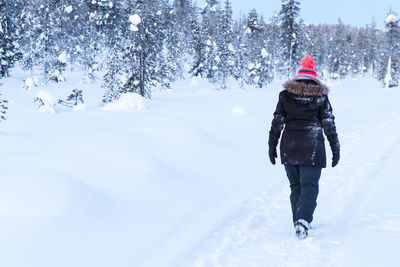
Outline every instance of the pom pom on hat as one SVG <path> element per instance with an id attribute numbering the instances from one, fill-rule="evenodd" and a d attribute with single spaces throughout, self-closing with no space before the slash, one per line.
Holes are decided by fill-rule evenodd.
<path id="1" fill-rule="evenodd" d="M 306 55 L 301 61 L 301 67 L 299 68 L 303 69 L 307 69 L 315 71 L 314 62 L 311 56 L 310 55 Z"/>

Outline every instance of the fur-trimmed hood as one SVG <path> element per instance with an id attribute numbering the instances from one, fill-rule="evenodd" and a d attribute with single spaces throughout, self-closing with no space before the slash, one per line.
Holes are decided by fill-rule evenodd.
<path id="1" fill-rule="evenodd" d="M 328 95 L 329 91 L 328 87 L 326 85 L 322 84 L 317 85 L 304 83 L 294 80 L 289 80 L 291 81 L 287 81 L 284 85 L 284 88 L 289 92 L 294 94 L 306 96 L 319 96 Z"/>

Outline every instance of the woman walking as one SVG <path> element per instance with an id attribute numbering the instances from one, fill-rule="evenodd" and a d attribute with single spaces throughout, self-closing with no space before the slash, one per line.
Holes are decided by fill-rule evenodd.
<path id="1" fill-rule="evenodd" d="M 290 184 L 291 192 L 290 199 L 294 225 L 297 237 L 302 239 L 307 237 L 310 226 L 317 203 L 316 202 L 319 190 L 318 184 L 322 168 L 326 168 L 326 156 L 323 131 L 327 137 L 333 154 L 332 168 L 338 164 L 340 156 L 340 147 L 331 106 L 328 97 L 328 88 L 317 78 L 312 57 L 308 55 L 301 60 L 301 65 L 297 75 L 291 80 L 284 84 L 285 90 L 279 93 L 279 98 L 269 134 L 269 158 L 273 165 L 277 156 L 277 145 L 283 128 L 280 150 L 281 162 L 284 166 Z"/>

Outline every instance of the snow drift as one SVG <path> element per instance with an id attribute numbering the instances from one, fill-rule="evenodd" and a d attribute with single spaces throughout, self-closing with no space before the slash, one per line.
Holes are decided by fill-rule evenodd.
<path id="1" fill-rule="evenodd" d="M 127 93 L 122 95 L 119 99 L 113 102 L 106 104 L 102 109 L 106 111 L 141 111 L 145 109 L 147 103 L 146 102 L 145 98 L 144 98 L 138 94 L 134 93 Z"/>

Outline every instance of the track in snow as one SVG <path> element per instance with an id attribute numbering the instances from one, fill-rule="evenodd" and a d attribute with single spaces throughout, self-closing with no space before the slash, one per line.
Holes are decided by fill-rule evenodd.
<path id="1" fill-rule="evenodd" d="M 238 209 L 235 215 L 226 219 L 198 244 L 195 250 L 195 260 L 184 262 L 192 266 L 330 266 L 351 266 L 358 261 L 354 258 L 348 259 L 349 252 L 343 251 L 343 246 L 349 249 L 347 244 L 351 242 L 352 234 L 361 229 L 379 229 L 379 219 L 370 215 L 365 218 L 362 209 L 372 203 L 366 198 L 370 190 L 377 183 L 381 183 L 381 172 L 393 173 L 393 166 L 388 166 L 387 162 L 397 159 L 400 147 L 400 118 L 398 114 L 386 116 L 382 119 L 382 114 L 376 113 L 371 113 L 368 120 L 361 120 L 354 122 L 357 126 L 352 125 L 351 131 L 346 131 L 346 127 L 339 128 L 340 139 L 342 147 L 341 161 L 338 167 L 334 169 L 330 168 L 324 170 L 320 182 L 320 193 L 310 237 L 304 241 L 296 240 L 290 219 L 289 192 L 288 182 L 282 176 L 282 182 L 274 185 L 264 191 L 260 191 L 257 195 L 249 197 Z M 383 228 L 389 224 L 398 236 L 400 232 L 400 211 L 396 209 L 383 218 L 380 223 Z M 390 254 L 388 258 L 380 260 L 387 262 L 388 266 L 395 266 L 395 255 Z M 380 243 L 375 249 L 379 250 L 391 249 L 390 245 Z M 367 244 L 352 244 L 356 247 L 368 246 L 368 242 L 375 243 L 367 238 Z M 371 262 L 364 260 L 363 264 L 368 266 Z M 365 254 L 359 258 L 369 258 Z"/>

